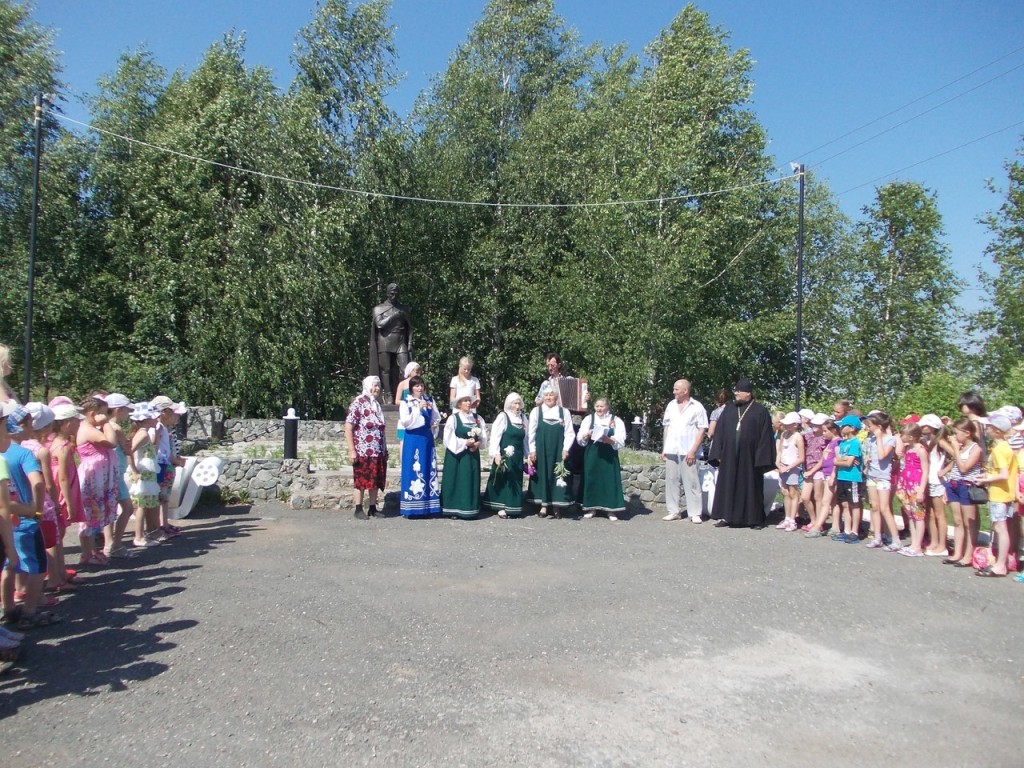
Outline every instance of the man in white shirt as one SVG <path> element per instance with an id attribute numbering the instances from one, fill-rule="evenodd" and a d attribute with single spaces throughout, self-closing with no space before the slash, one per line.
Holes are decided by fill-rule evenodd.
<path id="1" fill-rule="evenodd" d="M 681 520 L 683 510 L 695 524 L 702 522 L 702 498 L 697 463 L 697 454 L 708 428 L 708 417 L 703 405 L 690 397 L 691 386 L 689 381 L 682 379 L 675 382 L 673 389 L 674 399 L 666 406 L 662 421 L 664 432 L 662 459 L 666 463 L 665 476 L 665 501 L 668 513 L 663 519 L 667 521 Z M 685 507 L 680 511 L 681 490 L 685 498 Z"/>

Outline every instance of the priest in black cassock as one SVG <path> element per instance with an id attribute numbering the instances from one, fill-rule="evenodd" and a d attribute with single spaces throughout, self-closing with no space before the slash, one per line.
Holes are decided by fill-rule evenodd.
<path id="1" fill-rule="evenodd" d="M 764 474 L 774 468 L 776 462 L 775 443 L 770 414 L 766 408 L 753 400 L 752 383 L 747 379 L 742 379 L 734 386 L 735 400 L 726 405 L 718 420 L 708 462 L 719 469 L 711 517 L 718 527 L 734 526 L 765 527 L 765 516 L 763 494 Z"/>

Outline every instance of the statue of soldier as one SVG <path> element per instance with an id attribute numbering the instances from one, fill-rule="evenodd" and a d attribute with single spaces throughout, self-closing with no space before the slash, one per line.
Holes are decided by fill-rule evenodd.
<path id="1" fill-rule="evenodd" d="M 401 381 L 405 367 L 411 361 L 412 347 L 412 325 L 410 308 L 398 302 L 399 292 L 397 284 L 392 283 L 387 286 L 387 300 L 373 308 L 369 355 L 369 373 L 380 377 L 383 403 L 393 403 L 397 383 Z"/>

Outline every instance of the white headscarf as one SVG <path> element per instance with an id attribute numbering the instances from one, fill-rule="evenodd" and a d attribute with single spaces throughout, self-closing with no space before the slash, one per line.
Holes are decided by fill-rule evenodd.
<path id="1" fill-rule="evenodd" d="M 362 382 L 362 394 L 368 396 L 373 397 L 372 392 L 372 388 L 374 384 L 380 385 L 381 382 L 379 377 L 371 375 L 364 378 Z"/>
<path id="2" fill-rule="evenodd" d="M 416 369 L 421 368 L 420 364 L 416 362 L 410 362 L 405 366 L 404 373 L 405 378 L 409 378 Z"/>
<path id="3" fill-rule="evenodd" d="M 505 399 L 503 409 L 510 424 L 523 425 L 525 417 L 523 411 L 526 408 L 521 396 L 515 392 L 511 392 Z M 518 415 L 514 414 L 511 410 L 511 406 L 514 401 L 519 401 L 521 405 L 520 411 Z"/>
<path id="4" fill-rule="evenodd" d="M 372 388 L 374 384 L 380 385 L 380 378 L 377 376 L 367 376 L 362 383 L 362 395 L 365 396 L 372 406 L 377 416 L 383 421 L 383 412 L 380 404 L 377 398 L 372 395 Z"/>

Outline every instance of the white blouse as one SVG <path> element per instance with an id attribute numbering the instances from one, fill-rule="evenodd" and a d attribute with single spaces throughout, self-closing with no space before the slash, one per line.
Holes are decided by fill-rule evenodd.
<path id="1" fill-rule="evenodd" d="M 403 401 L 399 404 L 398 424 L 405 430 L 410 430 L 420 428 L 426 424 L 426 418 L 430 418 L 430 428 L 435 438 L 437 436 L 440 417 L 436 404 L 431 400 L 433 406 L 428 412 L 426 417 L 420 407 L 422 401 L 411 399 Z"/>
<path id="2" fill-rule="evenodd" d="M 563 436 L 563 452 L 569 450 L 575 437 L 572 426 L 571 415 L 567 409 L 554 406 L 541 405 L 536 407 L 531 411 L 528 432 L 528 443 L 531 453 L 536 452 L 536 439 L 539 422 L 542 418 L 546 423 L 559 423 L 559 410 L 562 414 Z"/>
<path id="3" fill-rule="evenodd" d="M 480 389 L 479 379 L 471 375 L 465 382 L 460 382 L 459 377 L 455 375 L 450 382 L 450 390 L 455 390 L 455 396 L 452 400 L 457 400 L 464 396 L 470 396 L 474 401 L 478 398 Z"/>
<path id="4" fill-rule="evenodd" d="M 474 413 L 466 414 L 456 412 L 448 417 L 445 426 L 443 438 L 444 447 L 453 454 L 459 454 L 467 449 L 467 440 L 456 436 L 457 421 L 461 420 L 464 425 L 471 428 L 476 427 L 480 429 L 481 433 L 478 443 L 482 445 L 487 442 L 487 434 L 485 422 Z"/>
<path id="5" fill-rule="evenodd" d="M 492 458 L 499 455 L 502 451 L 501 446 L 501 441 L 504 433 L 509 426 L 511 420 L 514 425 L 524 429 L 523 442 L 523 451 L 524 457 L 529 454 L 529 443 L 527 425 L 525 418 L 520 414 L 517 421 L 512 421 L 508 413 L 504 411 L 495 418 L 495 420 L 492 425 L 492 429 L 488 446 L 489 453 Z"/>
<path id="6" fill-rule="evenodd" d="M 612 415 L 608 412 L 604 417 L 600 417 L 595 414 L 588 415 L 582 422 L 577 438 L 578 445 L 585 446 L 595 438 L 593 433 L 597 432 L 596 438 L 607 436 L 607 432 L 610 427 L 614 426 L 614 433 L 611 437 L 612 441 L 612 447 L 617 451 L 624 447 L 626 438 L 625 426 L 621 419 Z"/>

